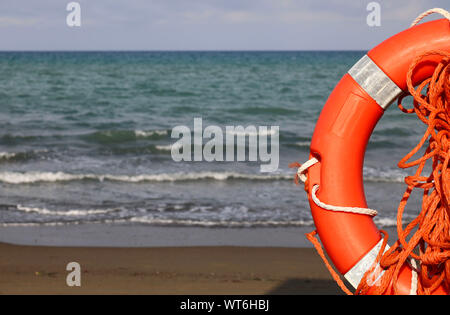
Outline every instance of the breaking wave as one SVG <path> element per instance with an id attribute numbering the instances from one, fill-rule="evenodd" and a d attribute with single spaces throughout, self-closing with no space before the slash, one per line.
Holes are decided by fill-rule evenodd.
<path id="1" fill-rule="evenodd" d="M 0 182 L 11 184 L 30 184 L 42 182 L 65 182 L 86 180 L 126 182 L 134 183 L 145 182 L 171 182 L 188 181 L 211 180 L 220 181 L 235 180 L 272 181 L 289 180 L 293 180 L 294 172 L 290 173 L 274 174 L 258 174 L 231 172 L 216 172 L 212 171 L 192 172 L 163 173 L 157 174 L 126 175 L 106 174 L 95 174 L 91 173 L 79 174 L 75 174 L 63 172 L 40 172 L 36 171 L 24 172 L 5 171 L 7 172 L 0 172 Z M 364 168 L 364 180 L 368 182 L 375 182 L 400 183 L 404 182 L 404 178 L 407 174 L 399 170 L 395 170 L 381 171 L 370 168 Z M 168 145 L 164 150 L 170 150 Z"/>
<path id="2" fill-rule="evenodd" d="M 66 216 L 85 216 L 99 214 L 104 214 L 117 211 L 119 209 L 99 209 L 85 210 L 75 209 L 63 211 L 59 210 L 50 210 L 45 208 L 29 207 L 24 206 L 20 205 L 17 205 L 17 210 L 20 211 L 30 213 L 35 213 L 43 215 Z"/>
<path id="3" fill-rule="evenodd" d="M 213 180 L 222 181 L 235 179 L 248 180 L 282 180 L 293 179 L 292 175 L 264 175 L 250 174 L 231 172 L 221 172 L 175 173 L 147 174 L 137 175 L 124 175 L 102 174 L 73 174 L 62 172 L 0 172 L 0 182 L 11 184 L 30 184 L 40 182 L 62 182 L 86 180 L 92 180 L 103 181 L 107 180 L 112 181 L 137 183 L 140 182 L 170 182 L 185 181 L 208 180 Z"/>

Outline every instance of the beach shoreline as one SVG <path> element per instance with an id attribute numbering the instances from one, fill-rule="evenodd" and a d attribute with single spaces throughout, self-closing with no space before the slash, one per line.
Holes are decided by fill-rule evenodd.
<path id="1" fill-rule="evenodd" d="M 343 294 L 331 277 L 319 257 L 312 248 L 249 247 L 221 246 L 125 248 L 111 247 L 60 247 L 16 245 L 0 243 L 0 294 L 177 294 L 181 295 L 248 294 Z M 81 267 L 81 287 L 69 287 L 66 283 L 66 278 L 70 271 L 66 271 L 66 267 L 69 262 L 78 262 Z"/>
<path id="2" fill-rule="evenodd" d="M 333 280 L 321 259 L 312 246 L 305 238 L 304 233 L 312 231 L 313 227 L 255 228 L 224 228 L 178 227 L 106 224 L 82 224 L 78 225 L 44 226 L 19 226 L 1 227 L 0 235 L 0 294 L 176 294 L 180 295 L 215 294 L 259 295 L 266 294 L 290 294 L 297 295 L 320 294 L 342 294 L 341 290 Z M 78 262 L 81 267 L 81 287 L 68 287 L 65 279 L 70 271 L 65 271 L 69 262 Z M 388 229 L 390 235 L 395 235 L 393 229 Z"/>
<path id="3" fill-rule="evenodd" d="M 0 228 L 0 242 L 12 244 L 23 245 L 57 246 L 64 247 L 173 247 L 220 246 L 261 247 L 313 247 L 303 234 L 313 231 L 314 226 L 286 227 L 262 227 L 234 228 L 230 227 L 220 228 L 169 226 L 155 226 L 140 224 L 119 224 L 91 223 L 89 224 L 38 225 L 12 226 L 4 226 Z"/>

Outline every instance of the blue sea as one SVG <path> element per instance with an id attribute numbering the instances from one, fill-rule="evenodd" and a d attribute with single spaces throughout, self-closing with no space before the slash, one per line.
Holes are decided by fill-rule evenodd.
<path id="1" fill-rule="evenodd" d="M 288 168 L 289 163 L 308 159 L 310 139 L 317 119 L 325 102 L 335 85 L 346 72 L 366 52 L 360 51 L 302 52 L 0 52 L 0 226 L 104 225 L 197 227 L 204 228 L 313 227 L 305 192 L 293 183 L 294 170 Z M 193 120 L 198 117 L 203 119 L 203 125 L 279 126 L 280 158 L 278 171 L 271 173 L 261 173 L 258 162 L 173 162 L 170 147 L 177 139 L 171 138 L 172 127 L 183 125 L 193 128 Z M 396 164 L 420 139 L 425 129 L 415 117 L 404 114 L 393 105 L 386 113 L 376 128 L 367 150 L 364 171 L 366 195 L 370 207 L 378 209 L 380 214 L 375 220 L 380 227 L 394 227 L 397 206 L 405 186 L 402 179 L 409 172 L 397 169 Z M 404 220 L 417 213 L 418 205 L 413 203 Z"/>

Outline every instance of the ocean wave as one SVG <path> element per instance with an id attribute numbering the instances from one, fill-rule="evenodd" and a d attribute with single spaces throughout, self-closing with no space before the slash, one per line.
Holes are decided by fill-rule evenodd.
<path id="1" fill-rule="evenodd" d="M 298 142 L 294 143 L 295 146 L 304 147 L 310 147 L 311 142 L 309 141 L 300 141 L 302 142 Z"/>
<path id="2" fill-rule="evenodd" d="M 267 227 L 310 227 L 314 226 L 314 220 L 290 220 L 286 221 L 266 220 L 244 221 L 215 221 L 211 220 L 167 219 L 144 217 L 133 217 L 129 219 L 113 219 L 86 221 L 81 220 L 67 221 L 35 222 L 6 222 L 0 223 L 0 227 L 25 227 L 48 226 L 63 226 L 67 225 L 92 224 L 138 224 L 154 226 L 196 227 L 219 228 L 244 228 Z M 392 217 L 393 218 L 375 218 L 374 223 L 380 228 L 392 228 L 396 226 L 396 218 Z"/>
<path id="3" fill-rule="evenodd" d="M 8 144 L 12 145 L 24 142 L 28 142 L 35 141 L 45 136 L 24 135 L 18 134 L 5 134 L 1 136 L 0 137 L 0 138 L 3 144 Z"/>
<path id="4" fill-rule="evenodd" d="M 60 216 L 85 216 L 99 214 L 105 214 L 119 210 L 117 209 L 99 209 L 85 210 L 73 209 L 65 211 L 57 210 L 50 210 L 45 208 L 29 207 L 23 206 L 18 204 L 16 210 L 28 213 L 35 213 L 43 215 Z"/>
<path id="5" fill-rule="evenodd" d="M 0 227 L 33 227 L 48 226 L 52 227 L 59 226 L 76 225 L 89 224 L 107 224 L 122 223 L 126 223 L 126 221 L 122 219 L 118 219 L 116 220 L 96 220 L 90 221 L 76 220 L 66 221 L 62 222 L 62 221 L 39 222 L 31 222 L 33 221 L 25 222 L 6 222 L 0 223 Z"/>
<path id="6" fill-rule="evenodd" d="M 44 149 L 40 150 L 36 150 L 23 152 L 0 152 L 0 161 L 8 162 L 25 161 L 33 158 L 38 156 L 39 154 L 48 152 L 48 150 Z"/>
<path id="7" fill-rule="evenodd" d="M 152 130 L 148 131 L 142 130 L 135 130 L 134 132 L 136 137 L 152 137 L 156 135 L 157 136 L 163 136 L 168 135 L 168 131 L 166 130 Z"/>
<path id="8" fill-rule="evenodd" d="M 392 217 L 376 217 L 374 218 L 374 222 L 377 226 L 382 227 L 396 227 L 397 223 L 397 218 L 395 215 Z M 410 214 L 404 214 L 402 224 L 406 224 L 410 222 L 416 218 L 414 215 Z"/>
<path id="9" fill-rule="evenodd" d="M 103 181 L 108 180 L 112 181 L 137 183 L 140 182 L 169 182 L 184 181 L 207 180 L 213 180 L 222 181 L 234 179 L 249 180 L 283 180 L 292 179 L 294 175 L 263 175 L 228 172 L 221 172 L 175 173 L 150 174 L 134 175 L 92 174 L 73 174 L 61 172 L 0 172 L 0 182 L 11 184 L 28 184 L 40 182 L 63 182 L 85 180 L 92 180 Z"/>
<path id="10" fill-rule="evenodd" d="M 0 227 L 27 227 L 46 226 L 63 226 L 69 224 L 66 222 L 49 222 L 45 223 L 31 222 L 7 222 L 5 223 L 0 223 Z M 74 222 L 70 224 L 78 224 Z"/>
<path id="11" fill-rule="evenodd" d="M 263 220 L 259 219 L 253 220 L 230 220 L 184 219 L 161 218 L 157 218 L 150 216 L 141 216 L 139 217 L 133 217 L 126 219 L 116 219 L 101 221 L 104 223 L 135 223 L 156 226 L 182 226 L 205 227 L 223 227 L 230 228 L 234 227 L 238 228 L 253 227 L 307 227 L 314 226 L 314 219 L 280 220 L 275 220 L 271 219 Z M 380 228 L 389 228 L 396 227 L 397 221 L 396 217 L 386 217 L 382 218 L 375 218 L 374 223 Z M 406 224 L 415 218 L 407 216 L 403 219 L 403 224 Z"/>
<path id="12" fill-rule="evenodd" d="M 87 141 L 105 144 L 122 143 L 131 141 L 135 141 L 138 139 L 147 139 L 158 140 L 167 137 L 169 131 L 165 130 L 161 130 L 157 129 L 158 130 L 106 130 L 98 131 L 91 133 L 81 135 L 82 138 Z"/>
<path id="13" fill-rule="evenodd" d="M 0 227 L 25 227 L 48 226 L 53 226 L 76 225 L 88 223 L 91 224 L 139 224 L 155 226 L 191 227 L 226 228 L 273 227 L 298 227 L 313 226 L 313 220 L 308 220 L 304 221 L 300 220 L 296 221 L 274 221 L 270 220 L 258 221 L 213 221 L 191 220 L 181 220 L 146 218 L 132 218 L 129 220 L 120 219 L 116 220 L 101 220 L 86 222 L 79 221 L 57 222 L 10 222 L 0 223 Z"/>
<path id="14" fill-rule="evenodd" d="M 237 218 L 225 218 L 220 215 L 223 214 L 229 215 L 229 211 L 234 207 L 224 207 L 220 213 L 212 212 L 213 207 L 209 206 L 190 206 L 185 208 L 181 205 L 174 205 L 184 209 L 182 216 L 184 217 L 170 217 L 173 211 L 168 211 L 167 218 L 158 207 L 152 211 L 158 210 L 156 214 L 137 215 L 140 211 L 132 213 L 124 216 L 120 210 L 127 211 L 122 208 L 90 209 L 83 209 L 51 210 L 44 207 L 40 208 L 20 205 L 15 206 L 8 206 L 8 211 L 17 211 L 35 215 L 27 220 L 16 222 L 6 222 L 0 223 L 0 226 L 24 226 L 90 224 L 94 223 L 113 224 L 140 224 L 153 226 L 204 227 L 214 228 L 216 227 L 231 228 L 268 227 L 306 227 L 313 226 L 314 222 L 309 214 L 304 218 L 275 218 L 277 211 L 267 209 L 261 212 L 251 212 L 253 216 Z M 397 220 L 394 214 L 392 216 L 374 217 L 374 223 L 380 228 L 391 228 L 396 226 Z M 404 214 L 403 223 L 405 224 L 414 219 L 414 215 Z M 246 214 L 250 213 L 246 207 L 243 207 Z M 206 217 L 198 216 L 205 212 Z M 238 213 L 243 211 L 240 207 Z"/>
<path id="15" fill-rule="evenodd" d="M 6 172 L 0 172 L 0 182 L 11 184 L 29 184 L 41 182 L 65 182 L 86 180 L 103 181 L 111 181 L 137 183 L 142 182 L 173 182 L 207 180 L 223 181 L 230 180 L 278 181 L 283 180 L 293 180 L 295 173 L 262 174 L 258 174 L 231 172 L 216 172 L 212 171 L 194 172 L 183 172 L 152 174 L 130 175 L 102 174 L 96 174 L 90 173 L 80 174 L 76 174 L 61 172 L 40 172 L 36 171 L 26 172 L 18 172 L 8 171 Z M 381 171 L 369 168 L 364 168 L 364 180 L 367 182 L 404 183 L 405 173 L 397 170 Z M 170 150 L 168 146 L 160 149 L 163 150 Z"/>
<path id="16" fill-rule="evenodd" d="M 179 149 L 183 147 L 183 145 L 179 143 L 173 143 L 175 144 L 163 145 L 156 145 L 155 148 L 160 151 L 170 151 L 173 149 L 171 148 Z"/>
<path id="17" fill-rule="evenodd" d="M 86 133 L 55 134 L 41 135 L 37 136 L 33 135 L 7 134 L 0 136 L 0 138 L 4 144 L 20 144 L 26 142 L 34 142 L 51 138 L 58 139 L 69 137 L 77 137 L 87 141 L 104 143 L 121 142 L 132 141 L 138 139 L 144 139 L 146 138 L 156 140 L 165 138 L 169 135 L 169 131 L 164 129 L 144 130 L 137 129 L 135 130 L 103 130 Z"/>
<path id="18" fill-rule="evenodd" d="M 366 176 L 364 177 L 364 181 L 368 182 L 379 183 L 404 183 L 404 179 L 405 175 L 400 175 L 398 176 L 385 177 L 381 176 Z"/>
<path id="19" fill-rule="evenodd" d="M 313 220 L 290 220 L 286 221 L 266 220 L 244 221 L 240 221 L 226 220 L 222 221 L 206 220 L 173 219 L 166 219 L 150 217 L 144 217 L 134 217 L 129 219 L 129 222 L 136 223 L 152 225 L 169 226 L 186 226 L 209 227 L 284 227 L 307 226 L 311 226 L 314 224 Z"/>
<path id="20" fill-rule="evenodd" d="M 403 183 L 406 176 L 409 176 L 406 172 L 399 169 L 382 170 L 370 167 L 364 167 L 363 172 L 364 176 L 364 180 L 370 182 L 375 182 L 398 183 Z"/>
<path id="21" fill-rule="evenodd" d="M 18 153 L 6 152 L 0 152 L 0 160 L 8 160 L 15 157 L 17 154 Z"/>
<path id="22" fill-rule="evenodd" d="M 374 222 L 377 226 L 384 227 L 395 227 L 397 223 L 397 219 L 394 217 L 390 218 L 374 218 Z"/>

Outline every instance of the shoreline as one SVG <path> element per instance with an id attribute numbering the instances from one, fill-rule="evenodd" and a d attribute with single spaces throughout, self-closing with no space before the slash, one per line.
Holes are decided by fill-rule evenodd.
<path id="1" fill-rule="evenodd" d="M 0 243 L 0 294 L 178 294 L 183 295 L 210 294 L 343 294 L 332 279 L 321 260 L 312 248 L 246 247 L 221 246 L 189 247 L 118 248 L 110 247 L 52 247 L 15 245 Z M 67 264 L 74 261 L 81 265 L 81 287 L 68 287 L 65 279 L 69 273 L 66 269 Z"/>
<path id="2" fill-rule="evenodd" d="M 256 247 L 313 248 L 312 244 L 306 239 L 305 234 L 314 230 L 315 226 L 285 227 L 196 227 L 153 226 L 134 224 L 119 224 L 89 223 L 85 224 L 21 226 L 0 227 L 0 243 L 4 243 L 20 245 L 47 246 L 74 247 L 123 247 L 127 248 L 144 247 L 180 247 L 217 246 Z M 389 234 L 389 245 L 395 241 L 397 233 L 395 227 L 384 228 Z"/>
<path id="3" fill-rule="evenodd" d="M 144 294 L 215 295 L 291 294 L 296 295 L 319 294 L 344 294 L 330 275 L 321 259 L 303 235 L 314 227 L 256 228 L 225 228 L 165 227 L 134 225 L 83 224 L 83 225 L 4 227 L 0 229 L 0 294 Z M 81 267 L 81 287 L 67 287 L 66 282 L 68 262 L 78 262 Z"/>
<path id="4" fill-rule="evenodd" d="M 0 242 L 21 245 L 27 245 L 85 247 L 152 247 L 219 246 L 268 247 L 290 247 L 294 248 L 313 247 L 303 235 L 313 230 L 314 226 L 294 227 L 264 227 L 236 228 L 232 227 L 224 228 L 151 226 L 135 224 L 113 224 L 92 223 L 88 224 L 57 225 L 53 226 L 38 225 L 34 226 L 12 226 L 0 228 Z"/>

